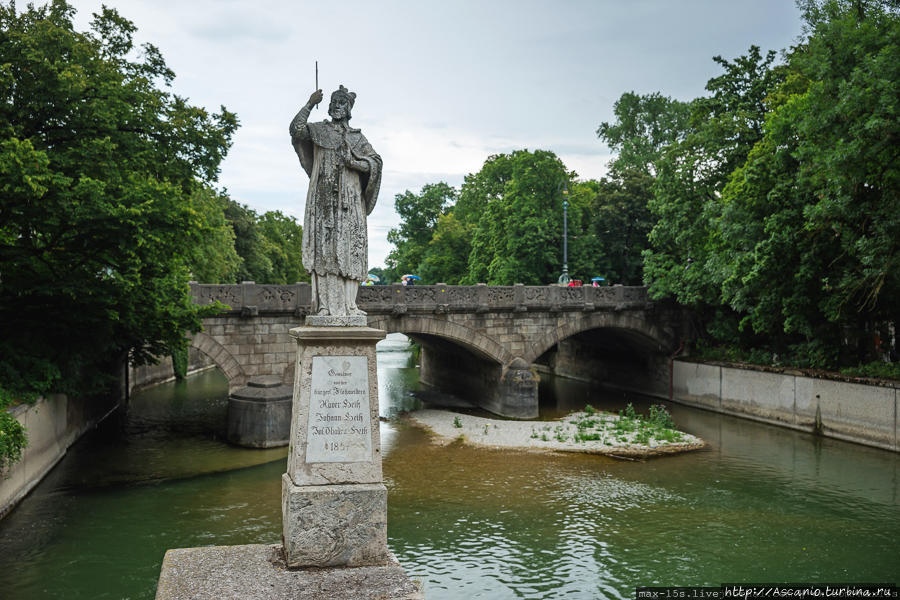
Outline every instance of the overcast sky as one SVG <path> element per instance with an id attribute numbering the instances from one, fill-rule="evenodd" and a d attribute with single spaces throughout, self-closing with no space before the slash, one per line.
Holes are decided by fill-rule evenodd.
<path id="1" fill-rule="evenodd" d="M 341 84 L 357 93 L 352 125 L 361 129 L 385 163 L 379 203 L 369 220 L 370 266 L 382 266 L 390 248 L 385 235 L 399 221 L 393 207 L 394 195 L 440 181 L 459 187 L 467 173 L 477 172 L 489 155 L 526 148 L 552 150 L 583 179 L 603 177 L 610 154 L 595 133 L 600 122 L 612 120 L 612 105 L 623 92 L 659 93 L 686 101 L 703 94 L 706 81 L 720 72 L 711 57 L 735 58 L 755 43 L 764 50 L 788 48 L 800 34 L 799 12 L 792 0 L 276 0 L 105 0 L 138 27 L 136 42 L 156 44 L 176 76 L 171 91 L 213 111 L 223 105 L 238 115 L 241 124 L 218 180 L 233 199 L 258 211 L 279 210 L 302 221 L 308 179 L 290 145 L 287 125 L 315 88 L 315 60 L 319 65 L 319 84 L 327 97 L 310 119 L 325 120 L 328 95 Z M 78 11 L 75 24 L 84 31 L 101 0 L 69 0 Z"/>

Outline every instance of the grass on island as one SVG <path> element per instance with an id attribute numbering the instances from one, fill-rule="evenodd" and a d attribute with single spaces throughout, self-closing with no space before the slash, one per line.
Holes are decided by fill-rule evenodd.
<path id="1" fill-rule="evenodd" d="M 671 417 L 663 405 L 654 405 L 650 407 L 648 416 L 638 415 L 630 402 L 624 411 L 619 412 L 618 417 L 600 412 L 588 404 L 583 411 L 574 413 L 568 417 L 568 423 L 575 425 L 577 431 L 573 436 L 574 442 L 598 441 L 606 445 L 612 445 L 616 442 L 649 446 L 652 440 L 658 443 L 676 443 L 684 440 L 684 435 L 676 429 Z M 565 430 L 558 425 L 553 436 L 559 441 L 565 441 L 566 437 Z"/>

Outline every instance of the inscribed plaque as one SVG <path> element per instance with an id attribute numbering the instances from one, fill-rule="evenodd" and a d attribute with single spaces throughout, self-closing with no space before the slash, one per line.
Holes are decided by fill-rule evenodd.
<path id="1" fill-rule="evenodd" d="M 372 460 L 372 439 L 367 356 L 315 356 L 312 360 L 311 387 L 306 446 L 306 462 L 363 462 Z"/>

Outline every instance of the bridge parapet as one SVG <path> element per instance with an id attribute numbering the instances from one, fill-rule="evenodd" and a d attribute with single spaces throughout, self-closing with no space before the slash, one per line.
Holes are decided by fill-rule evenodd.
<path id="1" fill-rule="evenodd" d="M 396 284 L 387 286 L 360 286 L 357 302 L 362 309 L 373 315 L 415 313 L 483 312 L 506 311 L 524 312 L 531 311 L 578 311 L 643 309 L 651 306 L 646 287 L 632 286 L 595 287 L 526 286 L 519 284 L 512 286 L 489 286 L 481 284 L 474 286 L 429 285 L 409 286 Z M 247 282 L 240 284 L 200 284 L 191 282 L 191 292 L 196 304 L 206 305 L 218 301 L 230 308 L 225 313 L 247 316 L 276 313 L 292 313 L 297 316 L 308 314 L 311 308 L 311 286 L 307 283 L 280 285 L 264 285 Z"/>

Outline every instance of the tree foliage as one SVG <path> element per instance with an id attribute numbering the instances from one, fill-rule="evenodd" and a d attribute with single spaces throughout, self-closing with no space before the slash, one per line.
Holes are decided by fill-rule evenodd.
<path id="1" fill-rule="evenodd" d="M 707 330 L 714 338 L 763 349 L 799 365 L 824 367 L 871 358 L 877 329 L 897 318 L 900 224 L 898 193 L 898 135 L 900 119 L 900 19 L 891 2 L 805 2 L 807 38 L 787 54 L 784 64 L 774 65 L 774 52 L 763 58 L 757 49 L 732 62 L 716 58 L 726 71 L 707 85 L 711 96 L 693 102 L 693 132 L 663 152 L 651 208 L 658 221 L 651 234 L 652 249 L 646 253 L 645 271 L 655 297 L 670 295 L 691 306 L 708 308 Z"/>
<path id="2" fill-rule="evenodd" d="M 602 122 L 597 130 L 597 134 L 618 156 L 609 164 L 614 174 L 636 171 L 648 175 L 655 175 L 656 171 L 655 163 L 663 149 L 682 140 L 689 130 L 690 104 L 654 93 L 642 95 L 632 92 L 626 92 L 616 101 L 613 108 L 616 119 L 614 123 Z"/>
<path id="3" fill-rule="evenodd" d="M 409 273 L 417 274 L 424 259 L 428 245 L 434 235 L 439 219 L 456 200 L 456 189 L 443 182 L 435 184 L 426 184 L 418 195 L 408 190 L 395 196 L 395 208 L 401 219 L 399 226 L 390 230 L 387 236 L 388 241 L 396 246 L 387 257 L 387 265 L 399 276 Z"/>
<path id="4" fill-rule="evenodd" d="M 190 300 L 187 285 L 191 257 L 202 263 L 195 250 L 209 237 L 221 235 L 223 223 L 210 218 L 208 187 L 214 182 L 238 122 L 227 109 L 213 114 L 166 90 L 174 76 L 155 47 L 147 44 L 139 51 L 132 46 L 135 26 L 108 7 L 95 15 L 90 32 L 75 32 L 72 22 L 74 10 L 62 0 L 18 12 L 13 4 L 0 7 L 0 246 L 0 385 L 13 390 L 90 392 L 102 388 L 112 368 L 128 354 L 137 365 L 178 348 L 186 332 L 199 330 L 201 311 Z"/>
<path id="5" fill-rule="evenodd" d="M 465 180 L 461 197 L 483 206 L 472 239 L 472 248 L 468 260 L 468 272 L 461 282 L 471 284 L 482 282 L 492 285 L 509 285 L 514 283 L 543 284 L 553 281 L 558 277 L 562 263 L 562 206 L 564 186 L 570 177 L 563 164 L 552 152 L 519 150 L 507 155 L 497 155 L 489 158 L 479 173 Z M 488 193 L 475 200 L 473 191 L 466 187 L 473 187 Z"/>

